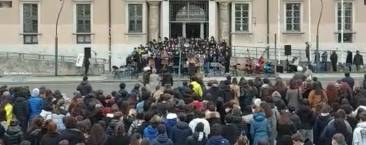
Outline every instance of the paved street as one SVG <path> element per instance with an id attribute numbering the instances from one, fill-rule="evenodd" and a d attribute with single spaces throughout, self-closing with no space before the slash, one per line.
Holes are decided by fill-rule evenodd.
<path id="1" fill-rule="evenodd" d="M 30 88 L 34 88 L 44 86 L 50 89 L 55 90 L 59 90 L 69 96 L 74 92 L 76 87 L 79 83 L 82 78 L 81 76 L 75 76 L 53 77 L 30 77 L 32 76 L 27 77 L 21 76 L 23 77 L 15 76 L 9 76 L 0 78 L 0 85 L 8 85 L 9 87 L 16 86 L 29 86 Z M 104 76 L 90 76 L 89 79 L 93 87 L 93 89 L 97 90 L 99 89 L 104 90 L 105 93 L 110 93 L 111 91 L 118 90 L 120 82 L 126 82 L 128 90 L 132 89 L 135 84 L 140 82 L 139 79 L 124 79 L 120 80 L 112 79 L 108 77 Z M 327 83 L 335 81 L 342 78 L 344 74 L 338 73 L 333 74 L 313 74 L 316 76 L 323 82 L 324 88 Z M 357 86 L 363 79 L 363 74 L 360 73 L 356 74 L 350 74 L 355 78 Z M 289 80 L 294 74 L 279 74 L 279 76 L 285 80 Z M 181 85 L 183 80 L 187 80 L 187 78 L 175 78 L 175 86 Z M 223 80 L 226 78 L 222 76 L 223 77 L 206 77 L 204 80 L 206 81 L 214 79 L 219 80 Z M 252 79 L 254 77 L 245 77 L 248 79 Z M 271 79 L 275 79 L 272 76 Z"/>

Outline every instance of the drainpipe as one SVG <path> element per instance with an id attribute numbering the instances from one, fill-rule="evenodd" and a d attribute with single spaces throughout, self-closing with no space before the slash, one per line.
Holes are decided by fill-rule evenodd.
<path id="1" fill-rule="evenodd" d="M 112 59 L 111 54 L 112 56 L 111 52 L 112 51 L 111 49 L 112 41 L 111 28 L 112 30 L 111 21 L 111 0 L 108 0 L 108 55 L 109 71 L 111 72 L 112 65 L 111 60 Z"/>
<path id="2" fill-rule="evenodd" d="M 270 39 L 269 41 L 270 37 L 269 35 L 270 31 L 269 33 L 270 26 L 269 17 L 269 0 L 267 0 L 266 6 L 267 8 L 266 7 L 267 11 L 267 17 L 266 15 L 267 19 L 266 17 L 267 25 L 267 39 L 266 44 L 267 42 L 266 51 L 266 57 L 268 61 L 269 59 L 269 45 L 270 41 L 269 43 Z"/>

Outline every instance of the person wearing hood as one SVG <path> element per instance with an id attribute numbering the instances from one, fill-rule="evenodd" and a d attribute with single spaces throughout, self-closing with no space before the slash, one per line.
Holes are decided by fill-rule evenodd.
<path id="1" fill-rule="evenodd" d="M 23 133 L 17 122 L 18 121 L 11 121 L 10 125 L 7 130 L 4 136 L 5 144 L 8 145 L 16 145 L 20 144 L 21 141 L 23 141 Z"/>
<path id="2" fill-rule="evenodd" d="M 7 125 L 10 125 L 10 123 L 13 119 L 13 105 L 11 103 L 12 98 L 11 97 L 9 92 L 7 91 L 5 91 L 2 95 L 3 99 L 4 98 L 1 103 L 1 109 L 4 109 L 6 114 L 6 119 Z"/>
<path id="3" fill-rule="evenodd" d="M 40 92 L 38 88 L 36 88 L 32 91 L 30 99 L 28 100 L 29 112 L 29 120 L 32 120 L 33 118 L 41 113 L 44 102 L 44 100 L 39 96 L 40 94 Z"/>
<path id="4" fill-rule="evenodd" d="M 157 127 L 158 135 L 152 142 L 151 145 L 174 145 L 172 140 L 169 138 L 168 137 L 166 133 L 166 129 L 164 125 L 161 124 Z"/>
<path id="5" fill-rule="evenodd" d="M 186 115 L 184 114 L 179 114 L 178 116 L 179 120 L 173 128 L 171 133 L 171 137 L 170 137 L 174 143 L 174 145 L 186 145 L 186 139 L 190 136 L 192 135 L 192 130 L 190 129 L 188 124 L 186 123 L 187 119 Z"/>
<path id="6" fill-rule="evenodd" d="M 186 143 L 188 145 L 205 145 L 207 140 L 206 133 L 205 135 L 204 128 L 204 124 L 202 123 L 198 123 L 195 129 L 193 134 L 187 138 Z"/>
<path id="7" fill-rule="evenodd" d="M 92 93 L 92 89 L 93 90 L 91 85 L 88 80 L 88 78 L 89 77 L 85 76 L 84 75 L 83 80 L 77 87 L 76 90 L 80 92 L 82 96 L 86 96 L 91 93 Z"/>
<path id="8" fill-rule="evenodd" d="M 229 140 L 228 140 L 222 136 L 222 126 L 219 124 L 214 124 L 212 127 L 212 132 L 211 130 L 210 138 L 207 140 L 206 145 L 230 145 L 230 144 Z"/>
<path id="9" fill-rule="evenodd" d="M 360 121 L 357 125 L 353 133 L 353 145 L 365 145 L 366 143 L 366 139 L 365 141 L 364 137 L 366 134 L 365 129 L 366 131 L 366 112 L 364 111 L 359 114 Z"/>
<path id="10" fill-rule="evenodd" d="M 327 125 L 333 118 L 330 114 L 331 109 L 329 105 L 324 104 L 321 109 L 321 111 L 320 115 L 316 118 L 315 123 L 313 128 L 314 142 L 315 145 L 321 145 L 320 142 L 319 138 L 322 133 Z"/>
<path id="11" fill-rule="evenodd" d="M 253 144 L 253 145 L 257 145 L 257 143 L 261 141 L 268 142 L 269 139 L 271 134 L 271 127 L 267 119 L 266 118 L 265 114 L 260 107 L 261 106 L 254 106 L 253 114 L 253 118 L 250 122 L 250 134 L 252 138 Z"/>
<path id="12" fill-rule="evenodd" d="M 177 117 L 178 117 L 176 113 L 168 113 L 166 117 L 166 119 L 164 123 L 166 127 L 166 131 L 168 136 L 170 137 L 168 138 L 172 138 L 172 136 L 173 129 L 177 124 Z M 163 110 L 162 112 L 164 112 Z"/>
<path id="13" fill-rule="evenodd" d="M 150 126 L 149 124 L 144 130 L 143 133 L 143 138 L 147 139 L 151 144 L 155 139 L 156 139 L 159 134 L 158 133 L 157 127 L 161 124 L 161 120 L 159 116 L 155 115 L 151 118 L 150 122 Z"/>

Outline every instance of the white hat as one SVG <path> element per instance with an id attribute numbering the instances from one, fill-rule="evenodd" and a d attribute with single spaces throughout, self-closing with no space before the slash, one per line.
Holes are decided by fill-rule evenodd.
<path id="1" fill-rule="evenodd" d="M 177 118 L 177 114 L 173 113 L 168 113 L 167 115 L 167 119 L 176 119 Z"/>

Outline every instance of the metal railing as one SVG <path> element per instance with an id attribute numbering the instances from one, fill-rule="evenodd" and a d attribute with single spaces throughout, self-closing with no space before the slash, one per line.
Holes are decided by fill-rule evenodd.
<path id="1" fill-rule="evenodd" d="M 53 55 L 45 54 L 27 53 L 8 52 L 1 52 L 0 50 L 0 57 L 8 59 L 13 58 L 15 58 L 19 60 L 32 60 L 47 61 L 54 62 L 55 60 L 55 56 Z M 61 62 L 76 62 L 77 58 L 76 56 L 61 56 L 61 55 L 58 58 L 60 63 Z M 107 64 L 107 60 L 103 58 L 92 58 L 91 61 L 92 64 Z"/>

